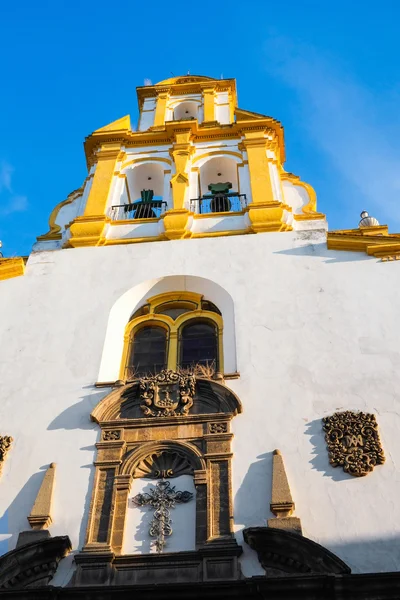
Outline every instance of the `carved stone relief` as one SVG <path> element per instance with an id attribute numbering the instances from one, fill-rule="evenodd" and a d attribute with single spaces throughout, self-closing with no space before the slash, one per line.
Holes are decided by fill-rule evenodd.
<path id="1" fill-rule="evenodd" d="M 118 440 L 121 438 L 121 430 L 107 430 L 103 432 L 103 440 L 107 441 L 111 441 Z"/>
<path id="2" fill-rule="evenodd" d="M 181 475 L 188 474 L 193 475 L 193 468 L 187 458 L 177 452 L 171 452 L 165 451 L 163 452 L 155 453 L 147 457 L 140 462 L 135 471 L 134 476 L 138 478 L 140 477 L 156 479 L 159 478 L 168 478 L 177 477 Z"/>
<path id="3" fill-rule="evenodd" d="M 0 436 L 0 475 L 1 473 L 4 461 L 14 439 L 10 436 Z"/>
<path id="4" fill-rule="evenodd" d="M 332 466 L 342 466 L 345 472 L 357 477 L 365 476 L 372 471 L 375 466 L 385 463 L 385 458 L 378 434 L 378 425 L 374 414 L 359 412 L 346 411 L 336 413 L 323 419 L 323 426 L 329 454 L 329 459 Z"/>
<path id="5" fill-rule="evenodd" d="M 100 577 L 103 584 L 119 585 L 149 582 L 165 583 L 175 581 L 212 581 L 241 578 L 238 558 L 242 551 L 235 538 L 233 528 L 233 502 L 231 484 L 232 435 L 229 421 L 241 411 L 241 403 L 232 390 L 216 381 L 166 370 L 156 376 L 135 381 L 115 389 L 98 404 L 91 416 L 102 428 L 101 441 L 97 442 L 96 468 L 85 543 L 82 551 L 74 556 L 77 566 L 71 585 L 93 585 Z M 169 551 L 145 555 L 123 555 L 123 546 L 127 511 L 132 483 L 135 478 L 147 478 L 173 484 L 172 479 L 184 474 L 192 475 L 196 492 L 191 499 L 195 505 L 195 551 L 174 554 L 173 561 Z M 168 535 L 168 514 L 163 521 L 155 524 L 154 535 L 164 547 Z M 116 439 L 108 432 L 121 431 L 120 439 Z M 153 489 L 157 497 L 160 485 L 156 484 Z"/>
<path id="6" fill-rule="evenodd" d="M 212 434 L 216 434 L 227 433 L 228 431 L 228 424 L 225 422 L 219 422 L 215 423 L 210 423 L 209 426 L 209 432 Z"/>
<path id="7" fill-rule="evenodd" d="M 165 370 L 150 378 L 143 378 L 139 380 L 140 387 L 141 409 L 146 417 L 164 417 L 180 415 L 187 415 L 190 409 L 193 405 L 193 398 L 195 391 L 196 380 L 194 376 L 181 374 L 171 370 Z"/>

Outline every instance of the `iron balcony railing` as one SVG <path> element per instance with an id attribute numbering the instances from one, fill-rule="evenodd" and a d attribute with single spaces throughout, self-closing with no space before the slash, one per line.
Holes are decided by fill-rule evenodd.
<path id="1" fill-rule="evenodd" d="M 246 194 L 240 194 L 236 192 L 229 192 L 231 193 L 217 194 L 207 194 L 195 199 L 190 199 L 190 211 L 199 214 L 209 214 L 225 212 L 242 212 L 247 206 L 247 201 Z"/>
<path id="2" fill-rule="evenodd" d="M 151 201 L 140 201 L 129 204 L 117 205 L 113 205 L 110 210 L 109 216 L 114 221 L 121 220 L 144 219 L 149 219 L 158 218 L 165 212 L 167 205 L 167 201 L 157 200 Z"/>

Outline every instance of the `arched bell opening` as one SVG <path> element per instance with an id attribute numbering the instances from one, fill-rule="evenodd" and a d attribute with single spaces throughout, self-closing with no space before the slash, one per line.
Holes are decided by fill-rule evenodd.
<path id="1" fill-rule="evenodd" d="M 142 219 L 159 218 L 166 206 L 166 202 L 163 196 L 164 192 L 164 164 L 149 161 L 138 164 L 127 170 L 126 175 L 127 180 L 128 202 L 124 206 L 124 214 L 123 218 L 134 219 Z"/>
<path id="2" fill-rule="evenodd" d="M 173 120 L 189 120 L 198 119 L 199 103 L 192 101 L 183 101 L 176 105 L 173 110 Z"/>
<path id="3" fill-rule="evenodd" d="M 206 162 L 200 166 L 200 196 L 199 200 L 200 204 L 199 209 L 200 213 L 214 213 L 242 211 L 242 200 L 240 195 L 239 182 L 237 168 L 237 163 L 234 158 L 220 155 L 212 157 Z"/>

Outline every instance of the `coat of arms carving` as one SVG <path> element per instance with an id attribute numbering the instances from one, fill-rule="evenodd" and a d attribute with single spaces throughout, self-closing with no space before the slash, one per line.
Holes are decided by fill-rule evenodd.
<path id="1" fill-rule="evenodd" d="M 378 425 L 374 414 L 359 412 L 346 411 L 336 413 L 323 419 L 323 426 L 329 454 L 329 459 L 332 466 L 342 466 L 345 472 L 357 477 L 365 476 L 377 465 L 384 464 L 385 458 L 378 432 Z"/>
<path id="2" fill-rule="evenodd" d="M 193 398 L 195 391 L 195 385 L 196 381 L 194 376 L 189 374 L 183 374 L 170 370 L 164 370 L 152 377 L 140 379 L 140 397 L 142 402 L 140 407 L 146 417 L 163 417 L 183 415 L 187 415 L 193 404 Z"/>

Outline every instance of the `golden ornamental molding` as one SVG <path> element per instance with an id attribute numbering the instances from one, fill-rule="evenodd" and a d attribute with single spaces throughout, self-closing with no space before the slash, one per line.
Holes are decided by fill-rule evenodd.
<path id="1" fill-rule="evenodd" d="M 13 441 L 13 438 L 10 436 L 0 436 L 0 475 L 1 475 L 3 464 L 10 449 Z"/>
<path id="2" fill-rule="evenodd" d="M 288 181 L 295 186 L 303 187 L 306 191 L 310 199 L 306 205 L 302 207 L 302 215 L 294 215 L 295 220 L 325 219 L 326 215 L 322 213 L 317 212 L 317 196 L 315 190 L 309 183 L 301 181 L 300 177 L 292 173 L 284 171 L 285 170 L 281 167 L 280 175 L 281 181 Z"/>
<path id="3" fill-rule="evenodd" d="M 102 144 L 118 144 L 125 148 L 151 145 L 172 144 L 174 140 L 174 133 L 181 130 L 190 129 L 194 141 L 205 141 L 215 139 L 240 139 L 243 131 L 251 132 L 258 131 L 265 131 L 276 137 L 279 148 L 281 164 L 285 162 L 285 153 L 283 128 L 279 121 L 266 116 L 264 118 L 256 121 L 245 122 L 241 121 L 223 125 L 217 122 L 212 124 L 208 123 L 198 123 L 197 119 L 189 121 L 167 121 L 160 126 L 154 127 L 144 131 L 123 131 L 117 133 L 105 130 L 99 130 L 94 132 L 86 138 L 84 145 L 87 163 L 90 167 L 97 162 L 96 152 Z"/>
<path id="4" fill-rule="evenodd" d="M 60 240 L 62 237 L 61 226 L 56 223 L 56 220 L 61 209 L 70 204 L 71 204 L 78 198 L 82 195 L 86 184 L 93 176 L 91 173 L 85 180 L 82 186 L 69 194 L 65 200 L 56 205 L 56 206 L 51 213 L 48 221 L 49 227 L 49 231 L 46 233 L 36 238 L 38 242 L 43 241 Z"/>
<path id="5" fill-rule="evenodd" d="M 327 247 L 331 250 L 337 250 L 359 252 L 363 252 L 370 256 L 378 258 L 390 260 L 389 256 L 395 256 L 400 254 L 400 234 L 389 234 L 387 225 L 377 225 L 355 229 L 331 231 L 327 233 Z"/>
<path id="6" fill-rule="evenodd" d="M 363 477 L 372 471 L 376 465 L 381 465 L 386 461 L 378 432 L 378 425 L 374 414 L 359 412 L 346 411 L 336 413 L 323 419 L 323 427 L 329 455 L 330 464 L 334 467 L 341 466 L 346 473 L 356 477 Z"/>

